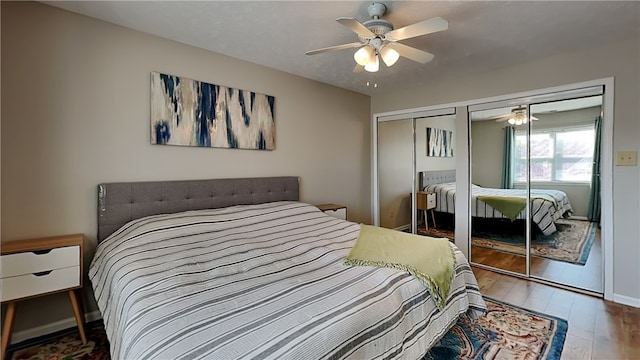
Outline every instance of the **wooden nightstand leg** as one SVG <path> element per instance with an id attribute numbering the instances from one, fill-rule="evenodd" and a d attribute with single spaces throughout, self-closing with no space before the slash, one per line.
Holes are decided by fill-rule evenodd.
<path id="1" fill-rule="evenodd" d="M 431 214 L 433 222 L 433 227 L 436 228 L 437 226 L 436 227 L 435 217 L 435 213 L 433 209 L 429 211 L 431 211 Z"/>
<path id="2" fill-rule="evenodd" d="M 12 335 L 13 325 L 15 314 L 16 302 L 9 302 L 7 308 L 5 316 L 5 321 L 2 333 L 1 348 L 1 355 L 4 360 L 6 354 L 6 350 L 10 342 Z"/>
<path id="3" fill-rule="evenodd" d="M 427 210 L 423 210 L 424 218 L 425 227 L 425 231 L 428 231 L 429 227 L 428 223 Z"/>
<path id="4" fill-rule="evenodd" d="M 84 325 L 84 318 L 83 307 L 80 300 L 77 297 L 75 290 L 71 290 L 67 293 L 69 293 L 70 300 L 72 305 L 74 314 L 78 327 L 78 328 L 82 342 L 85 344 L 87 343 L 87 339 L 85 334 Z"/>

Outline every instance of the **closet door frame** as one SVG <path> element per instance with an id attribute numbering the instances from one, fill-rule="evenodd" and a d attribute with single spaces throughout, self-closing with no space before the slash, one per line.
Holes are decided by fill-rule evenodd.
<path id="1" fill-rule="evenodd" d="M 604 278 L 604 299 L 613 301 L 613 179 L 613 128 L 614 96 L 614 77 L 608 77 L 594 80 L 503 95 L 401 110 L 373 114 L 371 125 L 372 160 L 371 175 L 371 209 L 374 225 L 379 225 L 380 221 L 378 201 L 377 124 L 380 120 L 425 117 L 421 115 L 413 115 L 433 111 L 443 111 L 443 109 L 458 108 L 456 112 L 456 135 L 458 139 L 467 139 L 467 141 L 456 141 L 456 175 L 457 194 L 456 199 L 456 212 L 455 216 L 456 226 L 455 243 L 469 259 L 470 249 L 469 233 L 470 227 L 470 145 L 470 126 L 468 117 L 469 107 L 495 102 L 502 102 L 518 98 L 535 97 L 539 99 L 548 94 L 598 86 L 604 87 L 603 102 L 603 118 L 601 151 L 601 191 L 602 207 L 601 225 Z"/>
<path id="2" fill-rule="evenodd" d="M 372 127 L 372 204 L 373 224 L 380 227 L 380 219 L 379 196 L 380 186 L 379 182 L 378 145 L 378 123 L 390 121 L 408 120 L 412 120 L 412 155 L 411 160 L 412 178 L 411 201 L 411 214 L 412 233 L 417 233 L 416 199 L 417 185 L 416 162 L 416 119 L 420 118 L 431 117 L 446 115 L 455 115 L 456 108 L 446 107 L 437 107 L 431 109 L 427 108 L 406 112 L 401 111 L 389 113 L 375 114 L 374 113 Z"/>

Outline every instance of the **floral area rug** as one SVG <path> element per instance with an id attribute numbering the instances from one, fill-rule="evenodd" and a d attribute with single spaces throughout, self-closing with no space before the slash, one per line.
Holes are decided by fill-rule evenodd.
<path id="1" fill-rule="evenodd" d="M 547 236 L 540 234 L 531 242 L 531 255 L 534 256 L 581 265 L 585 264 L 587 260 L 596 235 L 597 224 L 586 221 L 566 219 L 556 220 L 557 231 Z M 525 255 L 525 239 L 523 233 L 515 234 L 498 234 L 486 232 L 473 233 L 471 245 L 475 246 L 513 254 Z M 418 233 L 429 236 L 453 238 L 453 231 L 445 229 L 431 228 L 427 231 L 419 227 Z"/>
<path id="2" fill-rule="evenodd" d="M 98 320 L 85 325 L 85 332 L 87 336 L 87 343 L 83 345 L 76 327 L 72 328 L 34 339 L 26 340 L 20 343 L 8 346 L 6 359 L 13 360 L 110 360 L 109 344 L 103 326 L 102 321 Z"/>
<path id="3" fill-rule="evenodd" d="M 441 340 L 432 347 L 423 360 L 463 359 L 468 360 L 490 359 L 513 360 L 538 359 L 551 360 L 560 359 L 566 336 L 568 325 L 566 320 L 510 305 L 485 297 L 488 309 L 487 315 L 473 322 L 466 317 L 459 320 L 453 327 Z"/>

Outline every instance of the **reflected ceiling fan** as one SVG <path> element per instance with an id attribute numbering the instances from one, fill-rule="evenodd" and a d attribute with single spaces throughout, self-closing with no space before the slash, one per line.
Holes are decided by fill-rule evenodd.
<path id="1" fill-rule="evenodd" d="M 400 56 L 423 64 L 433 60 L 434 54 L 408 46 L 398 42 L 399 41 L 441 31 L 448 29 L 448 22 L 440 17 L 436 17 L 394 30 L 393 24 L 381 18 L 387 10 L 384 4 L 374 2 L 369 5 L 367 10 L 372 19 L 362 23 L 353 18 L 342 17 L 335 20 L 358 35 L 360 41 L 308 51 L 304 54 L 311 55 L 359 47 L 360 49 L 355 52 L 354 57 L 357 64 L 353 72 L 365 70 L 371 72 L 377 72 L 379 68 L 379 56 L 388 67 L 393 66 Z"/>
<path id="2" fill-rule="evenodd" d="M 511 109 L 511 113 L 507 114 L 490 117 L 489 119 L 495 119 L 496 122 L 508 121 L 511 125 L 519 125 L 526 124 L 528 120 L 527 114 L 526 107 L 519 107 Z M 537 120 L 539 119 L 531 115 L 530 120 Z"/>

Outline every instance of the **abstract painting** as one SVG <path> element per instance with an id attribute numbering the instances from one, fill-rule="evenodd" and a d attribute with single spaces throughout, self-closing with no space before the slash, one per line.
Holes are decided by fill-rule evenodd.
<path id="1" fill-rule="evenodd" d="M 151 144 L 222 148 L 275 150 L 275 122 L 274 115 L 275 97 L 245 90 L 241 90 L 194 80 L 152 71 L 151 76 Z"/>
<path id="2" fill-rule="evenodd" d="M 426 136 L 427 156 L 432 157 L 453 157 L 453 146 L 452 141 L 453 137 L 453 133 L 452 131 L 433 128 L 426 127 Z"/>

